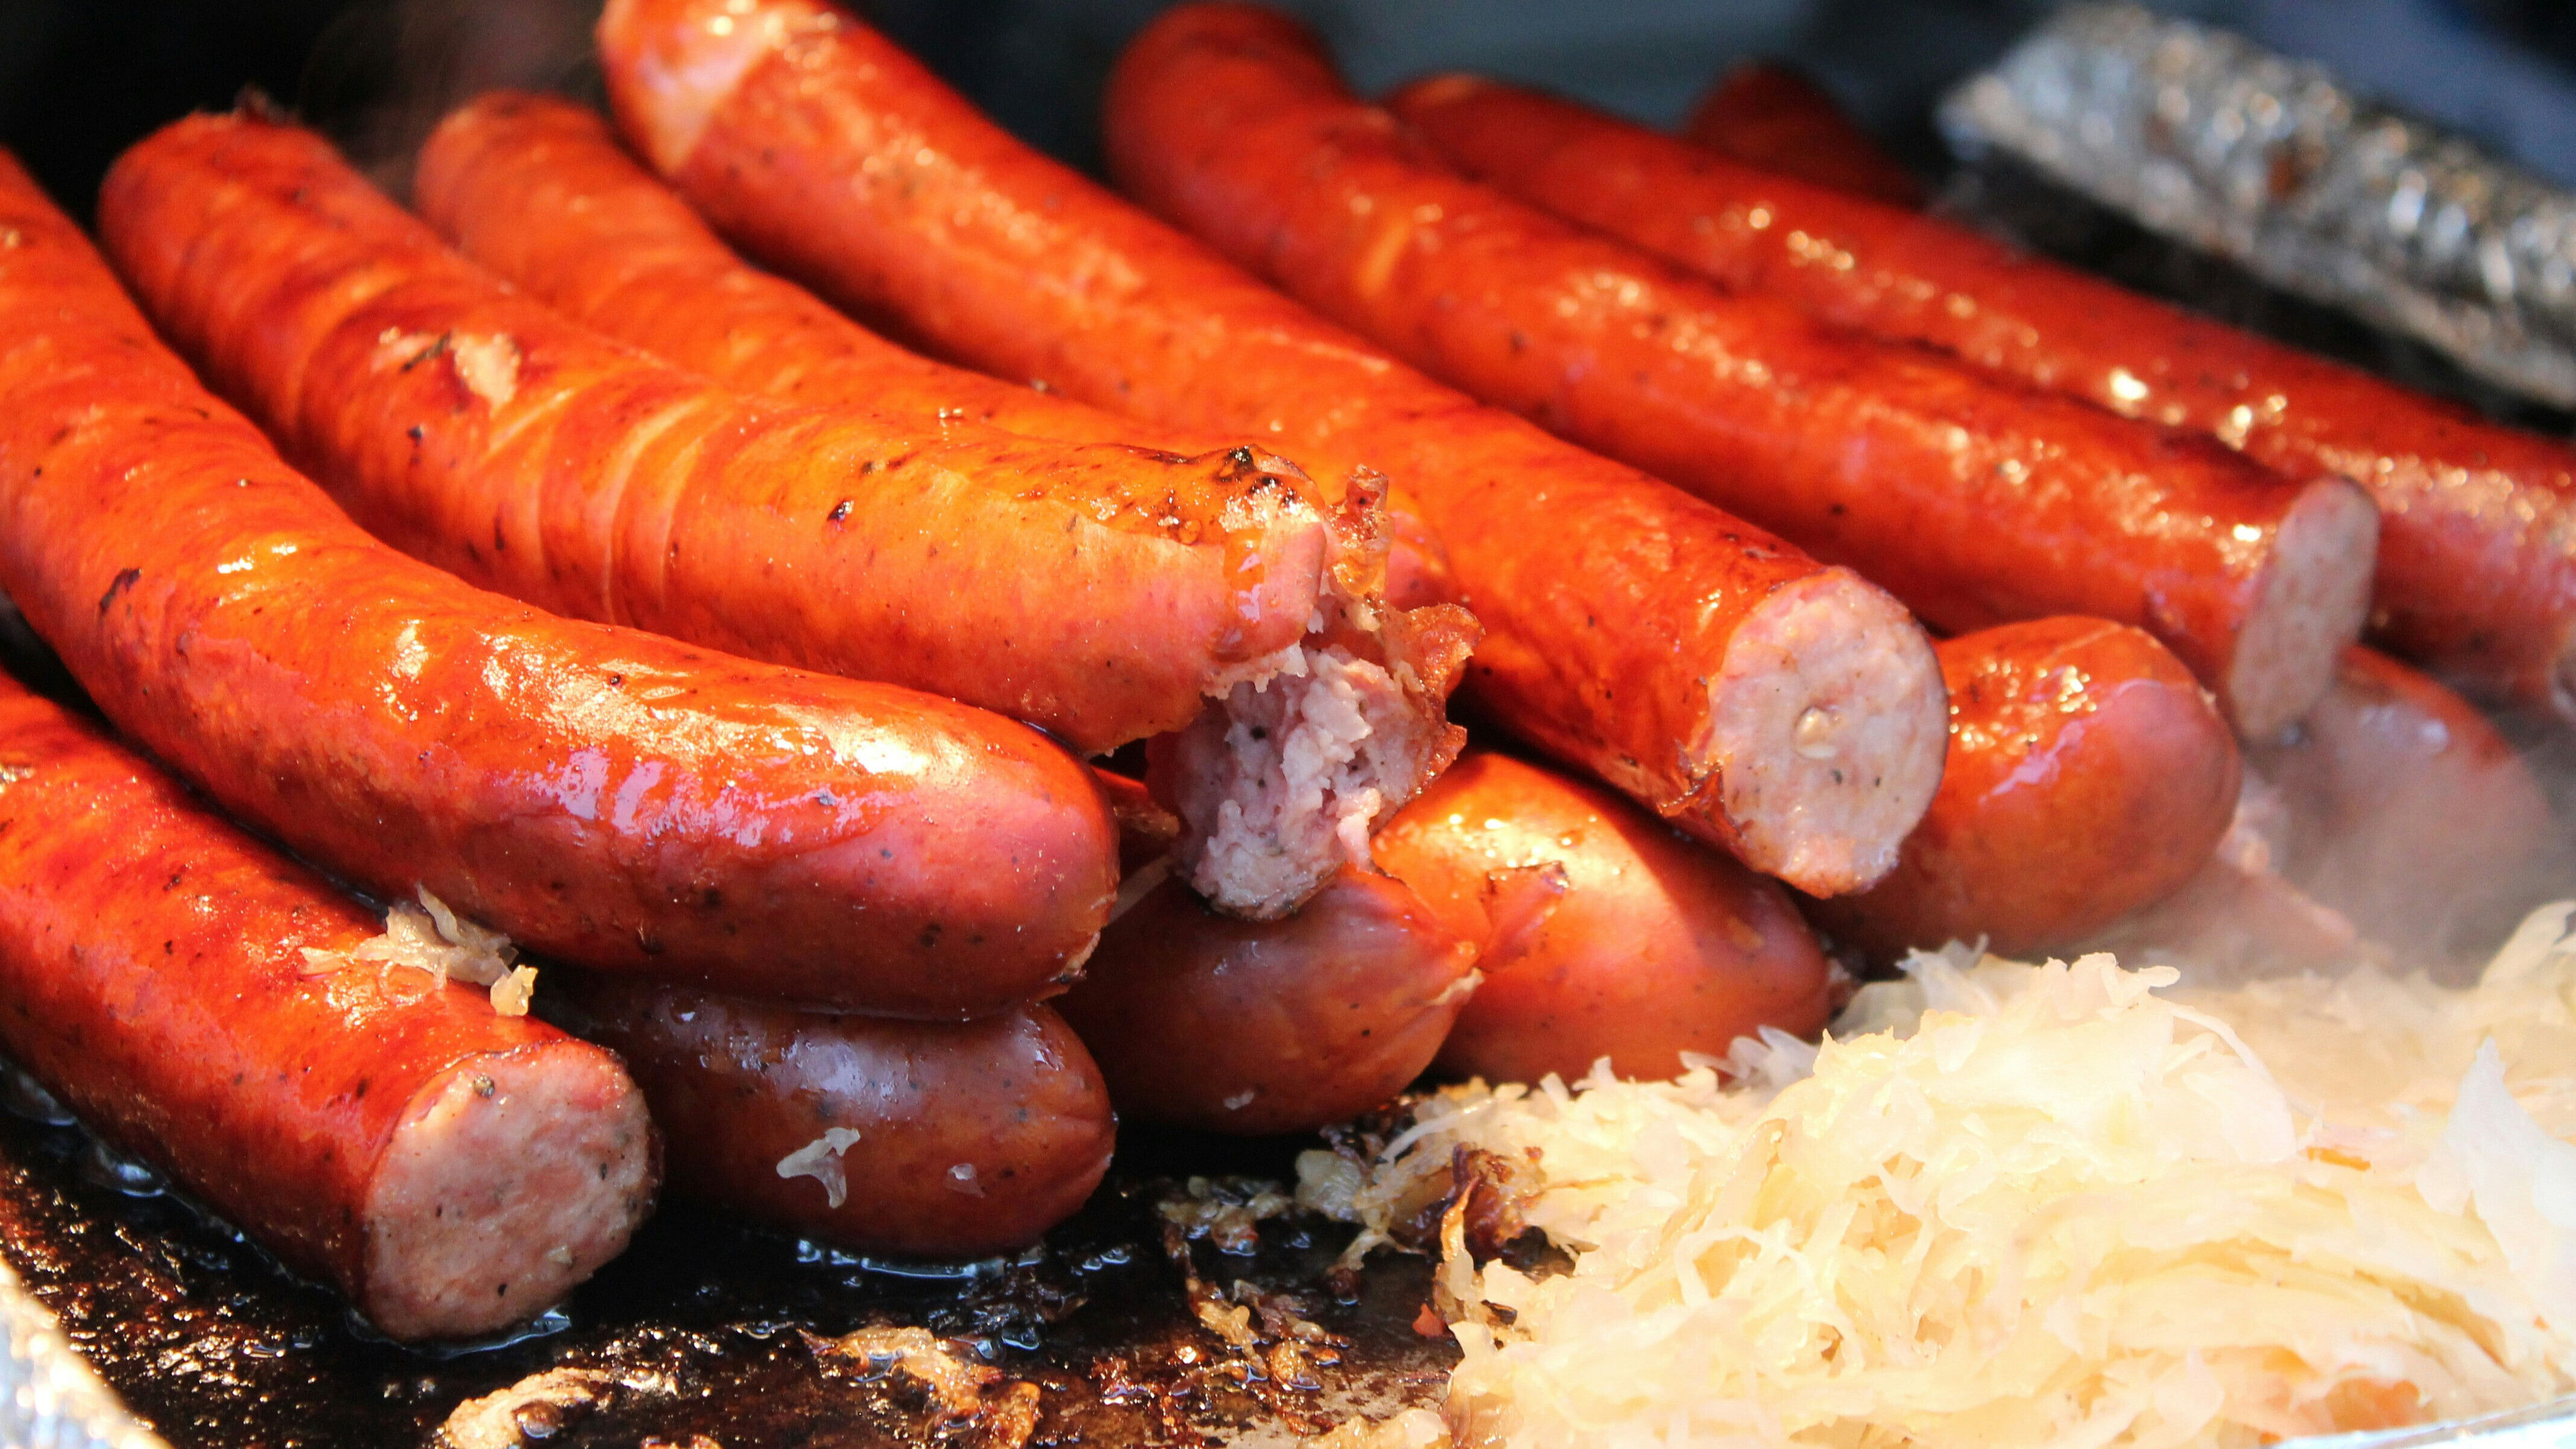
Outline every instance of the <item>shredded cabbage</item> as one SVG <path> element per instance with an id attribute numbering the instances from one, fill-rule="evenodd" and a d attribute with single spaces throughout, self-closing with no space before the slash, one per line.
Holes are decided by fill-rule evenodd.
<path id="1" fill-rule="evenodd" d="M 1954 952 L 1914 956 L 1904 981 L 1868 987 L 1820 1048 L 1773 1035 L 1667 1083 L 1622 1083 L 1600 1068 L 1579 1084 L 1453 1088 L 1422 1101 L 1413 1128 L 1368 1165 L 1316 1152 L 1301 1163 L 1301 1199 L 1361 1223 L 1375 1242 L 1464 1147 L 1513 1163 L 1518 1213 L 1572 1259 L 1555 1274 L 1473 1262 L 1457 1234 L 1445 1241 L 1438 1298 L 1463 1351 L 1445 1410 L 1461 1442 L 1531 1449 L 1698 1445 L 2229 1446 L 2478 1414 L 2576 1391 L 2576 1070 L 2576 949 L 2564 905 L 2536 914 L 2468 991 L 2376 972 L 2287 978 L 2222 991 L 2178 989 L 2170 967 L 2126 972 L 2107 954 L 2035 966 Z"/>

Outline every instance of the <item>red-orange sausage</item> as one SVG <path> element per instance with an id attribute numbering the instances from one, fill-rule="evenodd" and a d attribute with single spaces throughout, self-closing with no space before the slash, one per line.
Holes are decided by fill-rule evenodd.
<path id="1" fill-rule="evenodd" d="M 2372 627 L 2390 648 L 2476 688 L 2576 718 L 2576 451 L 2564 442 L 2479 421 L 2465 410 L 2132 293 L 1934 218 L 1756 171 L 1573 104 L 1484 82 L 1427 82 L 1391 102 L 1459 164 L 1519 196 L 1700 270 L 1736 290 L 1774 293 L 1835 324 L 1934 347 L 1977 366 L 2145 419 L 2209 435 L 2292 477 L 2339 475 L 2369 488 L 2384 515 Z"/>
<path id="2" fill-rule="evenodd" d="M 1966 635 L 1938 645 L 1954 714 L 1949 764 L 1933 809 L 1907 843 L 1897 871 L 1869 893 L 1812 905 L 1813 916 L 1827 932 L 1879 959 L 1983 936 L 1992 950 L 2009 955 L 2062 945 L 2180 889 L 2211 857 L 2236 807 L 2241 764 L 2235 741 L 2195 681 L 2170 652 L 2141 631 L 2096 619 L 2052 617 Z"/>
<path id="3" fill-rule="evenodd" d="M 2327 698 L 2282 737 L 2246 745 L 2246 766 L 2278 789 L 2283 807 L 2282 857 L 2272 864 L 2299 888 L 2341 913 L 2366 937 L 2396 949 L 2403 960 L 2425 960 L 2465 948 L 2481 954 L 2501 925 L 2561 889 L 2568 859 L 2546 799 L 2530 767 L 2484 716 L 2434 680 L 2371 650 L 2349 649 Z"/>
<path id="4" fill-rule="evenodd" d="M 1936 669 L 1926 644 L 1888 596 L 1719 511 L 1428 381 L 1006 135 L 879 35 L 816 0 L 618 0 L 602 14 L 599 49 L 619 118 L 649 160 L 731 237 L 846 304 L 890 314 L 947 354 L 1168 426 L 1246 428 L 1321 467 L 1377 466 L 1412 493 L 1486 629 L 1469 682 L 1509 727 L 1765 870 L 1826 893 L 1875 880 L 1936 786 L 1941 732 Z"/>
<path id="5" fill-rule="evenodd" d="M 2364 494 L 2344 480 L 2287 481 L 2202 438 L 2167 433 L 1917 353 L 1830 331 L 1778 298 L 1730 297 L 1662 260 L 1569 226 L 1425 159 L 1394 120 L 1344 90 L 1315 36 L 1288 18 L 1248 6 L 1203 3 L 1166 10 L 1131 46 L 1111 79 L 1104 120 L 1111 171 L 1132 194 L 1437 376 L 1687 488 L 1887 587 L 1936 627 L 1956 631 L 2066 611 L 2144 626 L 2177 651 L 2250 733 L 2280 727 L 2314 703 L 2364 619 L 2376 518 Z"/>
<path id="6" fill-rule="evenodd" d="M 1194 832 L 1182 845 L 1199 889 L 1240 914 L 1274 916 L 1315 890 L 1374 818 L 1402 803 L 1457 747 L 1443 710 L 1473 627 L 1454 607 L 1401 616 L 1381 604 L 1375 495 L 1358 487 L 1329 509 L 1305 495 L 1302 474 L 1247 447 L 1194 459 L 1120 446 L 1070 447 L 931 416 L 792 409 L 747 397 L 598 337 L 459 259 L 306 131 L 251 120 L 196 117 L 151 136 L 120 160 L 102 196 L 102 228 L 139 291 L 177 338 L 339 488 L 361 520 L 419 556 L 534 603 L 780 661 L 933 689 L 1043 725 L 1088 751 L 1167 731 L 1218 740 L 1174 801 Z M 1223 748 L 1235 716 L 1248 714 L 1318 750 L 1322 792 L 1309 797 L 1262 752 Z M 1296 718 L 1316 691 L 1366 720 L 1363 732 L 1303 731 Z"/>
<path id="7" fill-rule="evenodd" d="M 1083 1046 L 1051 1009 L 1036 1005 L 965 1023 L 906 1022 L 804 1013 L 765 1003 L 595 973 L 548 973 L 562 999 L 548 1007 L 567 1027 L 616 1051 L 633 1071 L 665 1136 L 669 1190 L 789 1232 L 859 1249 L 947 1257 L 976 1256 L 1025 1246 L 1079 1208 L 1106 1172 L 1114 1141 L 1114 1118 L 1103 1082 Z"/>
<path id="8" fill-rule="evenodd" d="M 1893 159 L 1815 82 L 1788 65 L 1749 61 L 1731 70 L 1703 95 L 1680 130 L 1684 140 L 1754 167 L 1902 207 L 1918 207 L 1926 199 L 1923 184 Z"/>
<path id="9" fill-rule="evenodd" d="M 497 1016 L 482 991 L 364 965 L 317 975 L 302 952 L 346 953 L 380 933 L 373 914 L 241 831 L 129 751 L 0 674 L 0 1045 L 108 1140 L 154 1164 L 299 1271 L 335 1282 L 380 1330 L 401 1339 L 483 1335 L 543 1311 L 620 1250 L 649 1206 L 655 1179 L 653 1135 L 640 1094 L 613 1057 L 536 1021 Z"/>
<path id="10" fill-rule="evenodd" d="M 1786 892 L 1607 792 L 1498 754 L 1467 755 L 1390 824 L 1374 841 L 1377 861 L 1482 945 L 1476 964 L 1483 976 L 1437 1059 L 1442 1070 L 1494 1080 L 1534 1081 L 1551 1071 L 1571 1081 L 1605 1056 L 1622 1077 L 1661 1078 L 1681 1072 L 1683 1052 L 1723 1057 L 1734 1040 L 1766 1025 L 1804 1036 L 1822 1029 L 1837 1004 L 1838 981 Z"/>
<path id="11" fill-rule="evenodd" d="M 1476 948 L 1409 888 L 1390 878 L 1346 868 L 1297 914 L 1281 922 L 1245 922 L 1213 914 L 1175 880 L 1130 882 L 1143 891 L 1112 923 L 1084 981 L 1056 1003 L 1100 1063 L 1119 1111 L 1132 1118 L 1249 1135 L 1311 1130 L 1384 1104 L 1429 1066 L 1473 986 Z"/>
<path id="12" fill-rule="evenodd" d="M 563 621 L 468 587 L 369 538 L 161 347 L 84 240 L 11 162 L 0 167 L 0 584 L 109 717 L 228 808 L 312 859 L 398 899 L 418 886 L 549 956 L 919 1015 L 985 1011 L 1045 989 L 1087 954 L 1114 894 L 1114 830 L 1078 763 L 1027 728 L 929 696 L 736 660 L 631 631 Z"/>
<path id="13" fill-rule="evenodd" d="M 495 91 L 447 116 L 421 149 L 413 180 L 413 204 L 471 259 L 582 323 L 737 388 L 806 403 L 979 423 L 1014 433 L 1080 443 L 1120 443 L 1194 456 L 1238 446 L 1241 437 L 1166 429 L 1043 391 L 930 360 L 882 339 L 794 284 L 745 264 L 683 201 L 626 154 L 593 111 L 552 97 Z M 1389 494 L 1386 597 L 1397 610 L 1456 600 L 1444 555 L 1409 505 Z M 1344 480 L 1317 478 L 1328 494 Z"/>

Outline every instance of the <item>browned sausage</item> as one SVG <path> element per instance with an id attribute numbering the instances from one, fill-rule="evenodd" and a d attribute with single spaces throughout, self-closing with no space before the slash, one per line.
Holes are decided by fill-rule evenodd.
<path id="1" fill-rule="evenodd" d="M 946 1257 L 976 1256 L 1024 1246 L 1082 1206 L 1108 1167 L 1115 1131 L 1108 1095 L 1085 1047 L 1051 1010 L 1035 1005 L 966 1023 L 907 1022 L 805 1013 L 761 1002 L 592 973 L 556 972 L 545 978 L 563 997 L 549 1008 L 567 1027 L 618 1052 L 634 1073 L 665 1136 L 670 1190 L 786 1231 L 857 1249 Z"/>
<path id="2" fill-rule="evenodd" d="M 797 998 L 933 1016 L 987 1011 L 1046 989 L 1087 954 L 1114 894 L 1114 828 L 1081 765 L 1025 727 L 930 696 L 732 659 L 632 631 L 566 622 L 471 588 L 368 537 L 157 342 L 79 233 L 11 162 L 0 170 L 0 583 L 110 718 L 228 808 L 314 860 L 397 899 L 419 886 L 546 955 Z"/>
<path id="3" fill-rule="evenodd" d="M 1460 936 L 1414 892 L 1392 878 L 1345 869 L 1296 915 L 1274 922 L 1244 922 L 1212 913 L 1175 879 L 1136 878 L 1084 981 L 1056 1003 L 1095 1055 L 1121 1112 L 1131 1118 L 1247 1135 L 1311 1130 L 1382 1105 L 1428 1067 L 1474 985 L 1475 942 Z"/>
<path id="4" fill-rule="evenodd" d="M 1965 635 L 1938 645 L 1954 715 L 1949 763 L 1934 807 L 1906 845 L 1897 871 L 1869 893 L 1812 905 L 1813 918 L 1834 937 L 1883 961 L 1911 948 L 1982 939 L 2006 956 L 2065 944 L 2132 910 L 2174 894 L 2210 860 L 2236 808 L 2241 759 L 2226 725 L 2181 662 L 2144 632 L 2101 620 L 2053 617 Z"/>
<path id="5" fill-rule="evenodd" d="M 1457 743 L 1442 711 L 1473 627 L 1454 607 L 1399 616 L 1378 599 L 1383 553 L 1374 496 L 1356 487 L 1331 504 L 1307 497 L 1301 474 L 1246 447 L 1192 459 L 1121 446 L 1071 447 L 935 417 L 792 408 L 743 396 L 599 337 L 475 269 L 365 182 L 314 133 L 250 118 L 198 116 L 164 129 L 122 157 L 101 195 L 102 233 L 143 299 L 174 337 L 336 487 L 360 521 L 417 556 L 534 604 L 768 659 L 935 690 L 1043 725 L 1086 751 L 1169 730 L 1215 741 L 1172 797 L 1196 832 L 1183 844 L 1200 889 L 1245 915 L 1280 914 L 1321 884 L 1354 836 L 1443 766 Z M 1318 771 L 1286 780 L 1266 753 L 1223 747 L 1237 714 L 1315 751 Z M 1325 715 L 1357 711 L 1365 733 L 1307 728 L 1319 700 Z"/>
<path id="6" fill-rule="evenodd" d="M 151 1162 L 296 1269 L 336 1283 L 376 1327 L 402 1340 L 486 1334 L 543 1311 L 622 1249 L 652 1200 L 656 1154 L 643 1100 L 614 1058 L 535 1020 L 497 1016 L 484 993 L 407 970 L 315 972 L 303 952 L 348 953 L 379 933 L 373 914 L 222 819 L 145 761 L 0 674 L 0 1044 L 102 1136 Z"/>
<path id="7" fill-rule="evenodd" d="M 1661 1078 L 1681 1072 L 1683 1052 L 1723 1057 L 1734 1040 L 1768 1026 L 1803 1036 L 1822 1029 L 1838 1002 L 1838 981 L 1787 892 L 1607 792 L 1498 754 L 1471 753 L 1397 817 L 1375 840 L 1376 859 L 1482 946 L 1476 964 L 1484 977 L 1439 1054 L 1441 1070 L 1499 1081 L 1534 1081 L 1550 1072 L 1572 1081 L 1604 1057 L 1622 1077 Z"/>
<path id="8" fill-rule="evenodd" d="M 585 108 L 547 96 L 495 91 L 448 115 L 421 149 L 413 181 L 413 201 L 423 215 L 471 259 L 584 324 L 743 390 L 804 402 L 984 424 L 1014 433 L 1081 443 L 1123 443 L 1191 456 L 1229 449 L 1243 440 L 1219 433 L 1166 430 L 1057 395 L 930 360 L 881 339 L 798 286 L 745 264 L 682 200 L 622 151 L 599 116 Z M 1398 610 L 1456 600 L 1443 552 L 1406 503 L 1389 494 L 1386 599 Z"/>
<path id="9" fill-rule="evenodd" d="M 1893 159 L 1815 82 L 1788 65 L 1748 61 L 1727 72 L 1695 105 L 1680 133 L 1686 141 L 1757 168 L 1904 207 L 1920 206 L 1925 199 L 1924 185 Z"/>
<path id="10" fill-rule="evenodd" d="M 1323 468 L 1380 467 L 1416 499 L 1486 630 L 1469 683 L 1508 727 L 1761 868 L 1823 893 L 1854 888 L 1881 875 L 1936 786 L 1942 731 L 1936 664 L 1902 609 L 1882 592 L 1710 507 L 1439 386 L 1279 296 L 1201 247 L 1007 136 L 878 34 L 816 0 L 615 0 L 600 21 L 600 53 L 619 117 L 648 160 L 737 242 L 841 302 L 892 316 L 946 354 L 1171 427 L 1246 429 Z"/>
<path id="11" fill-rule="evenodd" d="M 2567 855 L 2546 799 L 2529 765 L 2482 714 L 2434 680 L 2371 650 L 2349 649 L 2327 698 L 2281 738 L 2247 744 L 2246 765 L 2279 791 L 2283 812 L 2278 871 L 2309 895 L 2344 915 L 2363 936 L 2395 950 L 2401 960 L 2422 961 L 2450 954 L 2484 955 L 2516 916 L 2564 888 Z"/>
<path id="12" fill-rule="evenodd" d="M 2343 479 L 2286 480 L 2203 437 L 2165 432 L 1921 353 L 1832 331 L 1776 297 L 1730 296 L 1663 260 L 1552 218 L 1430 161 L 1396 121 L 1345 91 L 1315 37 L 1291 19 L 1248 6 L 1203 3 L 1166 10 L 1131 46 L 1111 79 L 1104 120 L 1111 171 L 1132 194 L 1433 374 L 1680 485 L 1888 588 L 1936 627 L 1955 632 L 2054 613 L 2093 614 L 2148 628 L 2214 688 L 2239 726 L 2256 734 L 2287 724 L 2319 697 L 2365 616 L 2377 517 L 2365 494 Z"/>
<path id="13" fill-rule="evenodd" d="M 1393 102 L 1456 162 L 1514 194 L 1694 268 L 1737 290 L 1775 294 L 1834 324 L 1937 349 L 1983 369 L 2083 398 L 2120 413 L 2207 434 L 2292 477 L 2339 475 L 2369 488 L 2384 515 L 2372 625 L 2389 647 L 2481 690 L 2576 718 L 2576 452 L 2563 441 L 2485 423 L 2459 408 L 2126 291 L 1935 218 L 1748 169 L 1608 116 L 1511 87 L 1458 80 L 1419 87 Z"/>

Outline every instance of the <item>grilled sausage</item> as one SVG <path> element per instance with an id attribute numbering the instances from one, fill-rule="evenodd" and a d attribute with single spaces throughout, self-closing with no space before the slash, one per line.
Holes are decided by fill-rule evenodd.
<path id="1" fill-rule="evenodd" d="M 1045 989 L 1087 954 L 1114 893 L 1114 830 L 1082 767 L 1027 728 L 925 695 L 725 658 L 630 631 L 562 621 L 468 587 L 369 538 L 161 347 L 84 240 L 12 162 L 0 166 L 0 575 L 4 588 L 112 720 L 232 811 L 332 870 L 399 898 L 423 884 L 458 909 L 560 959 L 726 983 L 732 989 L 929 1015 L 988 1010 Z"/>
<path id="2" fill-rule="evenodd" d="M 1892 876 L 1868 893 L 1812 905 L 1812 915 L 1828 933 L 1878 959 L 1981 937 L 2006 956 L 2065 944 L 2182 888 L 2212 857 L 2237 805 L 2241 761 L 2234 740 L 2198 685 L 2168 650 L 2139 630 L 2100 620 L 2070 617 L 2028 621 L 1947 640 L 1938 646 L 1952 703 L 1952 744 L 1941 791 Z"/>
<path id="3" fill-rule="evenodd" d="M 2299 724 L 2278 738 L 2246 744 L 2246 765 L 2278 790 L 2282 806 L 2278 871 L 2307 894 L 2342 914 L 2361 934 L 2413 962 L 2459 953 L 2484 958 L 2507 925 L 2563 887 L 2568 861 L 2545 795 L 2523 757 L 2478 710 L 2432 679 L 2372 650 L 2347 650 L 2333 690 Z"/>
<path id="4" fill-rule="evenodd" d="M 1887 587 L 1933 625 L 1952 632 L 2066 611 L 2147 627 L 2208 682 L 2247 732 L 2278 729 L 2314 703 L 2364 620 L 2376 516 L 2364 494 L 2344 480 L 2287 481 L 2203 438 L 2173 435 L 1917 353 L 1831 332 L 1778 298 L 1730 297 L 1659 259 L 1574 228 L 1420 158 L 1395 121 L 1344 91 L 1315 38 L 1292 20 L 1253 7 L 1209 4 L 1167 10 L 1132 45 L 1112 78 L 1104 121 L 1113 174 L 1134 194 L 1431 373 L 1685 487 Z"/>
<path id="5" fill-rule="evenodd" d="M 296 1269 L 333 1282 L 382 1331 L 401 1340 L 482 1335 L 542 1312 L 622 1249 L 651 1202 L 656 1172 L 653 1137 L 640 1094 L 613 1057 L 536 1021 L 497 1015 L 482 992 L 403 971 L 313 971 L 303 951 L 344 954 L 379 934 L 372 913 L 229 823 L 105 734 L 0 675 L 0 1047 L 106 1138 L 153 1164 Z"/>
<path id="6" fill-rule="evenodd" d="M 1145 875 L 1129 882 L 1129 901 L 1107 931 L 1089 974 L 1057 1004 L 1099 1062 L 1119 1111 L 1130 1117 L 1246 1136 L 1311 1130 L 1384 1104 L 1429 1066 L 1474 986 L 1475 947 L 1410 889 L 1388 877 L 1346 869 L 1297 914 L 1283 921 L 1248 923 L 1212 913 L 1176 880 Z"/>
<path id="7" fill-rule="evenodd" d="M 663 1132 L 670 1191 L 782 1230 L 856 1249 L 938 1257 L 970 1257 L 1024 1247 L 1081 1206 L 1107 1171 L 1115 1124 L 1103 1083 L 1083 1045 L 1051 1010 L 1038 1004 L 970 1022 L 910 1022 L 804 1013 L 772 1004 L 606 975 L 565 971 L 546 975 L 561 996 L 546 1009 L 567 1027 L 617 1052 L 633 1071 Z"/>
<path id="8" fill-rule="evenodd" d="M 1077 443 L 1120 443 L 1190 456 L 1226 450 L 1243 441 L 1222 433 L 1166 430 L 1060 396 L 930 360 L 884 340 L 796 285 L 745 264 L 681 199 L 621 150 L 598 114 L 558 98 L 494 91 L 449 114 L 422 147 L 413 179 L 413 205 L 468 257 L 578 321 L 744 391 L 811 403 L 979 423 L 1013 433 Z M 1456 599 L 1442 550 L 1404 501 L 1389 492 L 1386 597 L 1399 611 Z"/>
<path id="9" fill-rule="evenodd" d="M 1072 448 L 931 417 L 788 408 L 745 397 L 598 337 L 464 263 L 305 131 L 246 118 L 190 117 L 144 141 L 120 160 L 101 197 L 102 232 L 144 299 L 184 347 L 337 486 L 361 522 L 426 560 L 542 606 L 798 665 L 936 690 L 1043 725 L 1087 751 L 1166 731 L 1215 739 L 1174 801 L 1198 833 L 1185 842 L 1200 889 L 1249 916 L 1281 914 L 1316 888 L 1378 812 L 1400 805 L 1457 747 L 1442 710 L 1472 629 L 1454 608 L 1397 616 L 1375 596 L 1384 547 L 1366 490 L 1320 509 L 1293 469 L 1243 448 L 1192 460 L 1123 446 Z M 1237 714 L 1314 754 L 1314 769 L 1288 778 L 1272 752 L 1224 747 Z M 1365 719 L 1365 733 L 1336 729 L 1344 711 Z"/>
<path id="10" fill-rule="evenodd" d="M 1793 68 L 1772 62 L 1747 62 L 1734 67 L 1703 95 L 1682 127 L 1682 139 L 1753 167 L 1903 207 L 1919 207 L 1926 198 L 1923 184 L 1887 154 L 1819 85 Z"/>
<path id="11" fill-rule="evenodd" d="M 844 304 L 889 314 L 946 354 L 1171 427 L 1245 429 L 1337 474 L 1365 463 L 1400 481 L 1446 548 L 1457 582 L 1487 630 L 1468 681 L 1494 714 L 1523 736 L 1646 802 L 1677 824 L 1815 892 L 1849 890 L 1881 875 L 1936 786 L 1942 733 L 1936 669 L 1924 639 L 1885 593 L 1640 474 L 1567 446 L 1397 364 L 998 130 L 882 37 L 817 0 L 615 0 L 602 15 L 599 48 L 618 116 L 647 159 L 738 243 Z"/>
<path id="12" fill-rule="evenodd" d="M 1935 348 L 1974 366 L 2141 418 L 2210 436 L 2291 477 L 2340 475 L 2369 489 L 2384 517 L 2371 626 L 2387 647 L 2483 693 L 2576 718 L 2576 450 L 2557 440 L 2486 423 L 2459 409 L 2340 365 L 2184 312 L 1934 218 L 1752 170 L 1572 104 L 1492 84 L 1435 82 L 1393 102 L 1458 164 L 1521 197 L 1675 260 L 1739 291 L 1775 294 L 1836 325 Z"/>
<path id="13" fill-rule="evenodd" d="M 1505 756 L 1471 752 L 1389 824 L 1374 842 L 1376 859 L 1481 945 L 1476 964 L 1483 977 L 1436 1059 L 1441 1070 L 1499 1081 L 1534 1081 L 1551 1072 L 1572 1081 L 1604 1058 L 1625 1078 L 1662 1078 L 1683 1071 L 1682 1053 L 1724 1056 L 1735 1039 L 1768 1026 L 1803 1036 L 1822 1029 L 1838 1002 L 1839 982 L 1785 890 L 1691 841 L 1615 795 Z"/>

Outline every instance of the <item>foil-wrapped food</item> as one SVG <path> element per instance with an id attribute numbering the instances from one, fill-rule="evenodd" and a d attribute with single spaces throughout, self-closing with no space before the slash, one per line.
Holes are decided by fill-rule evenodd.
<path id="1" fill-rule="evenodd" d="M 2271 283 L 2424 340 L 2478 376 L 2560 407 L 2576 405 L 2576 196 L 2495 157 L 2459 134 L 2362 97 L 2317 66 L 2270 53 L 2240 36 L 2126 5 L 2071 5 L 2034 30 L 1994 67 L 1954 89 L 1939 113 L 1945 134 L 1964 153 L 1996 148 L 2160 233 L 2231 258 Z"/>

